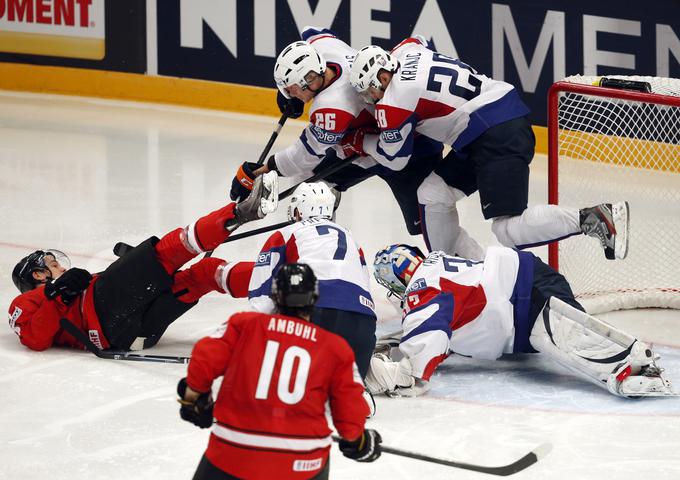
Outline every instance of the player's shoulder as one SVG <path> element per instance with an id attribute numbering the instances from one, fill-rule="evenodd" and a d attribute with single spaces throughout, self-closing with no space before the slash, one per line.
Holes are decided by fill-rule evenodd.
<path id="1" fill-rule="evenodd" d="M 270 315 L 265 314 L 260 312 L 250 311 L 245 311 L 232 314 L 229 318 L 227 325 L 240 326 L 246 325 L 250 324 L 254 322 L 264 322 Z"/>
<path id="2" fill-rule="evenodd" d="M 348 56 L 356 54 L 356 50 L 343 41 L 330 29 L 311 26 L 305 26 L 301 32 L 301 38 L 305 41 L 309 42 L 315 49 L 321 53 L 325 60 L 333 59 L 335 60 L 342 59 L 343 63 L 348 61 L 351 65 L 354 56 Z"/>
<path id="3" fill-rule="evenodd" d="M 44 284 L 26 292 L 20 294 L 16 296 L 10 305 L 10 311 L 16 306 L 20 306 L 26 308 L 32 306 L 36 307 L 43 303 L 46 299 L 44 292 Z"/>

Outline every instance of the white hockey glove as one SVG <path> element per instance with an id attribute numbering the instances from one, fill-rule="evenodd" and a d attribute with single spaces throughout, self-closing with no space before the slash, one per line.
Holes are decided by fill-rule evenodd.
<path id="1" fill-rule="evenodd" d="M 371 359 L 369 370 L 365 379 L 366 388 L 373 394 L 386 394 L 389 396 L 403 396 L 414 397 L 422 394 L 429 390 L 429 383 L 413 377 L 410 361 L 405 357 L 399 362 L 393 362 L 386 355 L 378 353 L 374 355 Z"/>

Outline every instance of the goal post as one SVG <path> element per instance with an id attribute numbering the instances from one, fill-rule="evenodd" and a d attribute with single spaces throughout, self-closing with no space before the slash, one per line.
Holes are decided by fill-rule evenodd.
<path id="1" fill-rule="evenodd" d="M 606 260 L 599 245 L 591 238 L 577 236 L 549 246 L 549 263 L 568 278 L 576 296 L 591 314 L 621 309 L 657 307 L 680 309 L 680 79 L 636 76 L 607 76 L 604 83 L 601 77 L 576 75 L 555 83 L 548 93 L 549 203 L 577 207 L 593 206 L 600 203 L 627 200 L 630 205 L 629 255 L 625 260 Z M 599 84 L 613 85 L 620 88 L 604 87 Z"/>

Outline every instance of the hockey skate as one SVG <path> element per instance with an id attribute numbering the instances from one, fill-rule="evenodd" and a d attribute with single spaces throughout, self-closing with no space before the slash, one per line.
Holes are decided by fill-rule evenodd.
<path id="1" fill-rule="evenodd" d="M 238 203 L 234 211 L 235 215 L 235 222 L 228 222 L 225 228 L 230 231 L 247 222 L 264 218 L 266 215 L 275 211 L 278 205 L 278 176 L 276 172 L 268 172 L 256 178 L 252 191 L 246 199 Z"/>
<path id="2" fill-rule="evenodd" d="M 611 260 L 616 259 L 622 259 L 626 258 L 628 250 L 629 215 L 629 207 L 626 201 L 612 204 L 606 203 L 600 204 L 593 207 L 580 209 L 580 224 L 581 230 L 584 234 L 598 239 L 604 249 L 606 258 Z"/>
<path id="3" fill-rule="evenodd" d="M 607 388 L 613 393 L 620 396 L 631 397 L 668 396 L 676 396 L 680 395 L 673 390 L 670 380 L 666 379 L 662 376 L 663 369 L 657 366 L 656 361 L 660 356 L 654 355 L 650 348 L 645 348 L 645 356 L 649 359 L 647 364 L 641 366 L 635 362 L 623 362 L 618 365 L 609 377 L 607 381 Z"/>

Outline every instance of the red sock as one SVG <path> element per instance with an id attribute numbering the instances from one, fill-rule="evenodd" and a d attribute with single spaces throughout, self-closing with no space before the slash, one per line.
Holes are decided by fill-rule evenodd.
<path id="1" fill-rule="evenodd" d="M 181 238 L 184 234 L 184 229 L 178 228 L 166 234 L 156 245 L 155 248 L 159 262 L 170 275 L 177 271 L 183 265 L 196 256 L 197 252 L 189 250 Z"/>
<path id="2" fill-rule="evenodd" d="M 230 269 L 227 280 L 229 292 L 234 298 L 248 298 L 248 289 L 253 270 L 255 263 L 253 262 L 238 262 Z"/>
<path id="3" fill-rule="evenodd" d="M 178 299 L 186 303 L 192 303 L 197 301 L 204 295 L 212 291 L 225 292 L 218 282 L 218 278 L 220 267 L 226 266 L 226 261 L 216 258 L 204 258 L 187 269 L 177 272 L 174 277 L 174 283 L 171 290 L 176 294 Z"/>
<path id="4" fill-rule="evenodd" d="M 235 202 L 230 204 L 205 216 L 202 217 L 188 227 L 187 231 L 189 244 L 194 248 L 203 251 L 213 250 L 225 240 L 230 234 L 225 228 L 226 221 L 234 218 L 234 214 Z"/>

